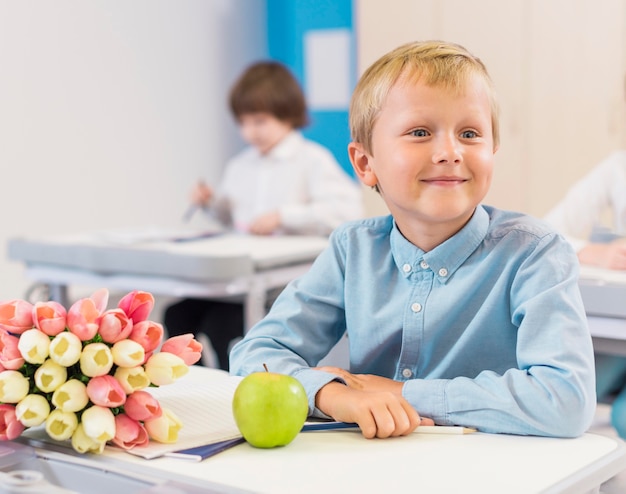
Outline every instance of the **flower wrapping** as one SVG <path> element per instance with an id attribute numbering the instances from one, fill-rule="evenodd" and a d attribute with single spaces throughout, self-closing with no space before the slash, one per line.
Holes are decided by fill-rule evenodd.
<path id="1" fill-rule="evenodd" d="M 126 449 L 141 447 L 151 440 L 168 443 L 176 442 L 182 424 L 172 411 L 163 408 L 147 389 L 172 383 L 186 374 L 189 366 L 195 364 L 201 357 L 202 345 L 189 334 L 174 337 L 163 342 L 164 330 L 161 324 L 148 320 L 154 305 L 154 297 L 149 292 L 133 291 L 125 295 L 115 309 L 107 309 L 109 291 L 102 288 L 87 298 L 78 300 L 67 310 L 57 302 L 38 302 L 34 304 L 18 299 L 0 302 L 0 440 L 12 440 L 20 436 L 26 428 L 43 427 L 51 439 L 71 441 L 73 449 L 81 453 L 101 453 L 107 443 Z"/>

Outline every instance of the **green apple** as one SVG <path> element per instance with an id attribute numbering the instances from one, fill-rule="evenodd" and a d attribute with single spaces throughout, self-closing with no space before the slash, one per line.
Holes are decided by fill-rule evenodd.
<path id="1" fill-rule="evenodd" d="M 247 376 L 240 382 L 235 391 L 232 404 L 233 413 L 236 424 L 246 441 L 253 446 L 260 448 L 269 448 L 286 445 L 292 441 L 300 431 L 308 415 L 308 401 L 305 390 L 300 382 L 291 376 L 266 371 L 253 373 Z"/>

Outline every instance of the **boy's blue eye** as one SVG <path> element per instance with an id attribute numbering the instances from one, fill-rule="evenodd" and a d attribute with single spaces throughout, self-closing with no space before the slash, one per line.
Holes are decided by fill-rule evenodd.
<path id="1" fill-rule="evenodd" d="M 464 131 L 461 135 L 463 138 L 467 138 L 469 139 L 477 137 L 477 133 L 476 132 L 471 130 L 466 130 L 468 131 Z"/>
<path id="2" fill-rule="evenodd" d="M 425 137 L 429 134 L 428 133 L 425 129 L 418 129 L 411 131 L 411 135 L 417 137 Z"/>

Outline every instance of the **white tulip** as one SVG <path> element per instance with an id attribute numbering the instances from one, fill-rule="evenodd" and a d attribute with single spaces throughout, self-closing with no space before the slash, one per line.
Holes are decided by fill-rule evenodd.
<path id="1" fill-rule="evenodd" d="M 34 364 L 41 364 L 48 358 L 50 342 L 49 336 L 37 329 L 30 329 L 20 335 L 18 343 L 18 348 L 22 356 L 26 362 Z"/>
<path id="2" fill-rule="evenodd" d="M 171 353 L 165 352 L 160 352 L 152 355 L 145 364 L 145 370 L 151 382 L 157 386 L 167 385 L 173 383 L 179 378 L 185 375 L 189 370 L 183 359 Z"/>
<path id="3" fill-rule="evenodd" d="M 49 353 L 49 357 L 56 363 L 65 367 L 70 367 L 79 361 L 82 349 L 82 342 L 76 335 L 68 331 L 64 331 L 56 335 L 50 344 Z"/>
<path id="4" fill-rule="evenodd" d="M 119 367 L 124 367 L 126 368 L 135 367 L 143 364 L 145 357 L 145 351 L 142 345 L 135 341 L 128 339 L 124 339 L 115 343 L 111 349 L 114 363 Z"/>
<path id="5" fill-rule="evenodd" d="M 23 376 L 20 372 L 13 370 L 5 370 L 0 373 L 0 403 L 12 404 L 17 403 L 29 394 L 29 379 Z"/>
<path id="6" fill-rule="evenodd" d="M 159 417 L 145 421 L 144 426 L 150 437 L 156 441 L 163 443 L 175 443 L 178 439 L 178 434 L 183 425 L 179 418 L 170 409 L 163 408 L 163 413 Z"/>
<path id="7" fill-rule="evenodd" d="M 86 376 L 93 377 L 107 374 L 111 369 L 113 365 L 113 357 L 110 349 L 105 343 L 92 343 L 85 346 L 80 356 L 80 364 L 81 372 Z"/>
<path id="8" fill-rule="evenodd" d="M 114 376 L 121 385 L 127 395 L 131 394 L 135 391 L 143 389 L 147 387 L 151 384 L 143 366 L 139 366 L 131 368 L 118 367 L 115 372 Z"/>
<path id="9" fill-rule="evenodd" d="M 80 423 L 72 436 L 71 443 L 74 450 L 80 453 L 95 453 L 99 454 L 103 452 L 106 441 L 98 441 L 93 439 L 85 434 L 84 427 L 82 423 Z"/>
<path id="10" fill-rule="evenodd" d="M 65 412 L 59 409 L 55 409 L 47 416 L 45 423 L 45 429 L 48 435 L 53 439 L 61 441 L 69 439 L 72 436 L 78 425 L 78 420 L 76 414 L 72 412 Z"/>
<path id="11" fill-rule="evenodd" d="M 17 419 L 26 427 L 33 427 L 41 425 L 47 418 L 50 412 L 50 405 L 44 396 L 36 394 L 29 394 L 16 405 L 15 411 Z"/>
<path id="12" fill-rule="evenodd" d="M 66 412 L 77 412 L 86 407 L 89 401 L 86 389 L 86 385 L 77 379 L 70 379 L 57 388 L 52 395 L 52 403 L 56 408 Z"/>
<path id="13" fill-rule="evenodd" d="M 42 365 L 37 368 L 34 375 L 35 383 L 40 390 L 46 393 L 51 393 L 67 380 L 67 369 L 50 359 L 47 359 Z"/>
<path id="14" fill-rule="evenodd" d="M 114 438 L 116 429 L 115 424 L 115 417 L 109 408 L 94 405 L 83 412 L 81 417 L 81 421 L 85 434 L 92 439 L 98 442 L 106 442 Z"/>

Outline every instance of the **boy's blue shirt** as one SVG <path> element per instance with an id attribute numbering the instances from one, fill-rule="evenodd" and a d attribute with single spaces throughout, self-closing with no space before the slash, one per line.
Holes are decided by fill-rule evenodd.
<path id="1" fill-rule="evenodd" d="M 337 376 L 312 369 L 347 331 L 350 351 L 350 372 L 358 374 L 374 374 L 405 382 L 402 394 L 422 416 L 433 418 L 437 424 L 473 426 L 480 431 L 569 437 L 582 434 L 589 426 L 596 408 L 593 349 L 578 285 L 578 261 L 570 245 L 543 222 L 522 214 L 480 205 L 464 229 L 427 254 L 404 238 L 390 216 L 365 219 L 344 224 L 331 234 L 329 247 L 319 256 L 308 273 L 285 288 L 266 318 L 257 324 L 231 352 L 230 373 L 242 375 L 261 370 L 264 362 L 271 371 L 294 375 L 303 383 L 309 397 L 310 414 L 323 415 L 313 407 L 317 391 Z"/>

